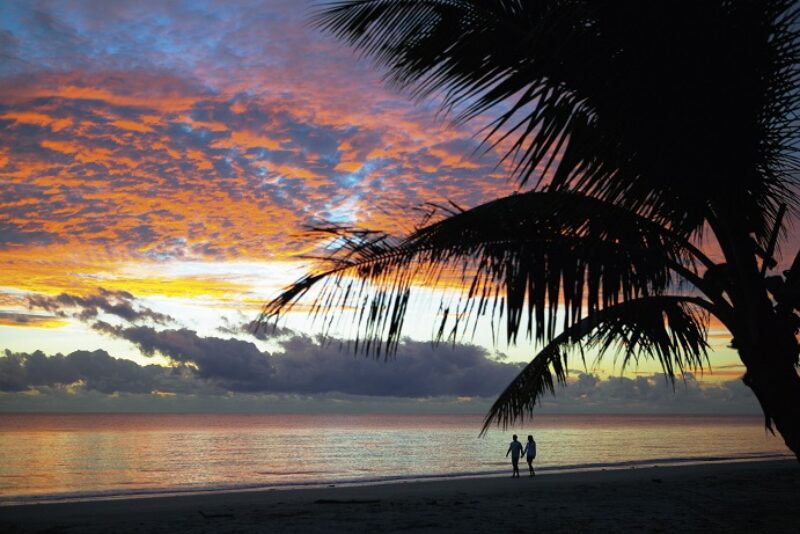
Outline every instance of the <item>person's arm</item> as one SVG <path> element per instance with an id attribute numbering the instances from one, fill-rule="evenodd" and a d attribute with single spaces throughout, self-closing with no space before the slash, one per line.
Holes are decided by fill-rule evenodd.
<path id="1" fill-rule="evenodd" d="M 512 449 L 512 445 L 510 445 L 506 454 L 506 458 L 511 453 Z"/>

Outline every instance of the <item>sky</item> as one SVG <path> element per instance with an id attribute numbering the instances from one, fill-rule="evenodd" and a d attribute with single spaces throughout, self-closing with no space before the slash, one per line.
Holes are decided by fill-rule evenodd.
<path id="1" fill-rule="evenodd" d="M 496 152 L 477 153 L 479 123 L 456 126 L 438 114 L 435 100 L 417 102 L 387 86 L 375 67 L 308 23 L 312 4 L 296 1 L 57 1 L 0 2 L 0 351 L 0 410 L 373 411 L 481 413 L 535 351 L 528 343 L 513 348 L 494 343 L 485 329 L 450 346 L 430 345 L 432 312 L 422 300 L 415 305 L 405 339 L 391 362 L 354 356 L 342 338 L 323 340 L 304 314 L 294 314 L 275 331 L 253 333 L 249 326 L 266 300 L 303 274 L 309 262 L 301 258 L 321 245 L 304 234 L 308 225 L 325 221 L 402 233 L 414 227 L 424 202 L 453 202 L 467 208 L 516 190 Z M 571 372 L 570 385 L 545 403 L 545 411 L 757 413 L 758 406 L 738 379 L 743 371 L 725 333 L 714 327 L 710 336 L 712 373 L 688 376 L 671 389 L 654 363 L 623 371 L 610 361 Z"/>

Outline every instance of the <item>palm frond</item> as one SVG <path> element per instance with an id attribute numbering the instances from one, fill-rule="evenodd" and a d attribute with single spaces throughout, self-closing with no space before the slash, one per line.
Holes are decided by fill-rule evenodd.
<path id="1" fill-rule="evenodd" d="M 514 344 L 523 325 L 527 324 L 526 335 L 540 342 L 554 338 L 560 317 L 564 329 L 579 323 L 583 318 L 615 304 L 648 295 L 660 295 L 676 280 L 675 269 L 694 274 L 698 261 L 708 261 L 691 243 L 628 210 L 576 193 L 532 191 L 503 198 L 451 216 L 420 229 L 401 241 L 385 235 L 330 227 L 323 229 L 338 244 L 332 253 L 322 258 L 322 269 L 298 281 L 265 306 L 260 320 L 269 321 L 288 310 L 316 284 L 322 284 L 312 304 L 312 316 L 323 319 L 329 328 L 342 309 L 355 307 L 356 348 L 372 354 L 392 353 L 399 340 L 412 285 L 449 286 L 451 298 L 441 302 L 438 338 L 455 337 L 475 328 L 480 317 L 488 317 L 493 323 L 504 319 L 507 341 Z"/>
<path id="2" fill-rule="evenodd" d="M 387 71 L 388 80 L 418 97 L 441 94 L 443 110 L 457 109 L 456 118 L 463 121 L 482 115 L 493 119 L 486 132 L 488 144 L 501 142 L 520 182 L 547 180 L 551 187 L 582 192 L 630 208 L 687 236 L 701 228 L 708 211 L 730 205 L 764 248 L 781 202 L 797 210 L 800 131 L 800 7 L 790 0 L 684 2 L 624 0 L 611 3 L 559 0 L 359 0 L 324 4 L 314 19 L 318 25 L 373 59 Z"/>
<path id="3" fill-rule="evenodd" d="M 519 374 L 497 399 L 486 416 L 481 434 L 485 433 L 493 422 L 504 427 L 531 414 L 545 393 L 554 394 L 556 384 L 566 384 L 568 372 L 568 356 L 572 350 L 579 349 L 582 356 L 585 350 L 596 349 L 599 360 L 612 348 L 621 349 L 623 369 L 632 361 L 637 363 L 641 358 L 658 360 L 667 378 L 673 380 L 687 370 L 702 370 L 707 362 L 707 350 L 706 334 L 711 303 L 698 297 L 669 296 L 650 296 L 621 303 L 586 317 L 563 331 L 541 350 Z"/>
<path id="4" fill-rule="evenodd" d="M 314 20 L 319 27 L 351 45 L 386 69 L 389 83 L 409 90 L 417 99 L 436 94 L 443 95 L 442 108 L 449 111 L 457 108 L 456 121 L 467 121 L 489 111 L 499 111 L 487 130 L 487 141 L 500 142 L 513 133 L 520 133 L 506 155 L 514 161 L 519 179 L 525 183 L 541 162 L 550 167 L 556 155 L 552 148 L 564 143 L 569 135 L 569 119 L 581 110 L 581 97 L 574 94 L 552 72 L 564 58 L 553 57 L 550 49 L 564 37 L 582 30 L 590 10 L 579 2 L 527 2 L 516 0 L 483 1 L 473 0 L 362 0 L 327 3 L 316 13 Z"/>

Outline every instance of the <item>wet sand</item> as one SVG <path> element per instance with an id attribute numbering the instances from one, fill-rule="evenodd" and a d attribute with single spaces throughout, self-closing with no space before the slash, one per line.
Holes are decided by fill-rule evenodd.
<path id="1" fill-rule="evenodd" d="M 608 532 L 623 531 L 795 532 L 800 534 L 800 464 L 794 461 L 728 463 L 545 475 L 516 479 L 496 477 L 295 490 L 274 490 L 85 502 L 0 507 L 0 532 L 96 533 L 137 532 L 191 533 L 198 532 L 298 532 L 450 531 L 467 532 Z"/>

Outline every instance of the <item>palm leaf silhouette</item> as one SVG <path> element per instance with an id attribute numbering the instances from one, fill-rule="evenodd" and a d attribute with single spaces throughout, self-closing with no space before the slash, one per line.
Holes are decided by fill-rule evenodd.
<path id="1" fill-rule="evenodd" d="M 622 344 L 623 363 L 643 357 L 657 359 L 669 378 L 705 363 L 705 327 L 711 314 L 727 327 L 747 371 L 743 379 L 761 403 L 768 428 L 774 423 L 791 450 L 800 457 L 800 378 L 797 373 L 800 299 L 800 255 L 785 273 L 768 275 L 780 250 L 783 219 L 797 214 L 800 53 L 800 6 L 790 0 L 681 2 L 624 0 L 608 3 L 571 0 L 352 0 L 325 4 L 315 13 L 315 23 L 368 57 L 387 72 L 387 81 L 419 98 L 440 97 L 443 111 L 457 122 L 484 117 L 484 149 L 500 148 L 518 183 L 530 191 L 450 213 L 403 238 L 333 226 L 323 229 L 340 247 L 321 259 L 320 267 L 265 306 L 262 321 L 280 315 L 315 287 L 314 313 L 330 325 L 344 305 L 356 307 L 356 348 L 373 355 L 391 354 L 397 346 L 413 286 L 442 284 L 457 296 L 442 301 L 438 339 L 473 330 L 480 316 L 504 323 L 508 341 L 516 343 L 520 330 L 544 348 L 495 403 L 485 422 L 508 423 L 529 413 L 542 393 L 565 379 L 567 349 L 595 347 L 601 355 Z M 709 235 L 719 248 L 722 261 L 713 261 L 699 250 Z"/>

